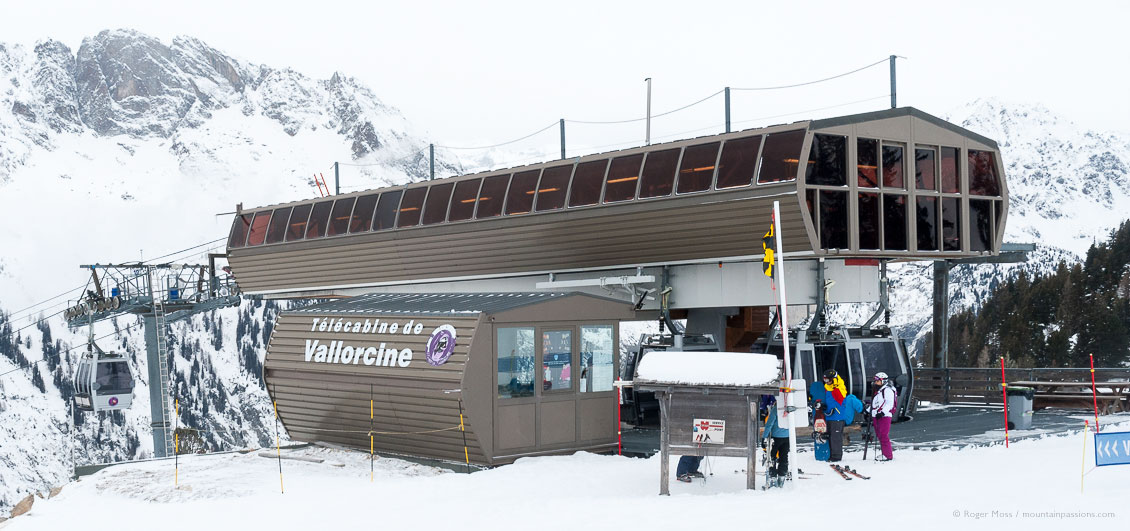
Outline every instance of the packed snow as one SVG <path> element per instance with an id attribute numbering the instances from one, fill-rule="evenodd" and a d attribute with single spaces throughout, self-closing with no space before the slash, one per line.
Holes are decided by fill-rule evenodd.
<path id="1" fill-rule="evenodd" d="M 730 386 L 758 386 L 771 383 L 779 377 L 780 371 L 777 358 L 773 355 L 729 352 L 694 352 L 658 351 L 649 353 L 641 360 L 636 377 L 637 382 L 650 382 L 697 385 Z"/>

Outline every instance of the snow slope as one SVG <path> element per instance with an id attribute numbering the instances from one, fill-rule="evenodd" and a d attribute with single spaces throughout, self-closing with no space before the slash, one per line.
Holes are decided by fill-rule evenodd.
<path id="1" fill-rule="evenodd" d="M 743 458 L 709 458 L 702 467 L 708 479 L 685 485 L 671 479 L 671 497 L 658 496 L 659 458 L 641 459 L 580 453 L 571 456 L 524 458 L 509 466 L 468 474 L 448 472 L 388 458 L 377 459 L 372 482 L 367 454 L 320 449 L 285 450 L 285 454 L 324 459 L 322 464 L 284 459 L 280 486 L 279 463 L 253 453 L 181 457 L 176 488 L 172 460 L 115 466 L 68 486 L 55 498 L 37 501 L 30 513 L 10 521 L 6 531 L 79 528 L 95 522 L 112 522 L 115 530 L 176 529 L 341 529 L 372 525 L 385 529 L 446 529 L 479 530 L 532 527 L 540 530 L 609 529 L 774 529 L 887 524 L 913 529 L 1061 529 L 1094 524 L 1121 525 L 1130 517 L 1125 501 L 1130 492 L 1130 469 L 1115 466 L 1091 470 L 1080 493 L 1081 468 L 1093 469 L 1093 453 L 1083 454 L 1083 434 L 1078 431 L 1064 435 L 985 447 L 931 451 L 896 450 L 896 461 L 882 464 L 861 461 L 858 451 L 845 453 L 845 461 L 873 479 L 845 481 L 807 452 L 798 455 L 798 467 L 814 475 L 778 491 L 744 491 Z M 1130 429 L 1126 422 L 1105 427 L 1106 431 Z"/>

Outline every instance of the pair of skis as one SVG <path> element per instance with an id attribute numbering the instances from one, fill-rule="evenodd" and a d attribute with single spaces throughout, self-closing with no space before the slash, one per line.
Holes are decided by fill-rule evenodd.
<path id="1" fill-rule="evenodd" d="M 868 476 L 865 476 L 850 467 L 845 465 L 829 464 L 830 467 L 840 475 L 843 479 L 848 480 L 854 479 L 850 476 L 866 480 L 872 479 Z"/>

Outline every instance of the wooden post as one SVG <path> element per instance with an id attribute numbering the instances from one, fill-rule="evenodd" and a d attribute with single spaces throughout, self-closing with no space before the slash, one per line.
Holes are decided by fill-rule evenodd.
<path id="1" fill-rule="evenodd" d="M 670 393 L 664 393 L 659 400 L 661 420 L 661 446 L 660 450 L 661 470 L 660 495 L 669 495 L 669 459 L 670 455 L 669 442 L 670 435 L 669 418 Z"/>

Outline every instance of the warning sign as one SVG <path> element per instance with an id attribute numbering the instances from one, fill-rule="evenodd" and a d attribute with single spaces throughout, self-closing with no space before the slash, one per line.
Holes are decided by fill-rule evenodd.
<path id="1" fill-rule="evenodd" d="M 693 442 L 697 444 L 724 444 L 725 436 L 725 421 L 713 419 L 696 419 L 693 420 L 693 426 L 692 430 L 693 436 Z"/>

